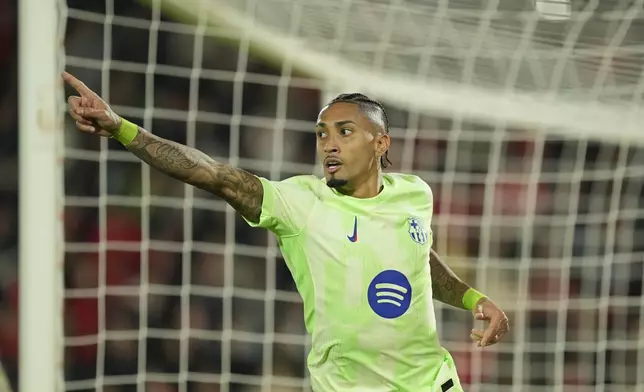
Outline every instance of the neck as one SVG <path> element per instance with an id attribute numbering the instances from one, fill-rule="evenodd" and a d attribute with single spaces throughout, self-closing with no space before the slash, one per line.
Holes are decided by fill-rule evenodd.
<path id="1" fill-rule="evenodd" d="M 356 184 L 355 182 L 350 189 L 339 189 L 340 192 L 346 195 L 358 198 L 371 198 L 377 196 L 380 192 L 382 188 L 382 172 L 379 168 L 376 173 L 370 175 L 363 180 L 359 180 Z"/>

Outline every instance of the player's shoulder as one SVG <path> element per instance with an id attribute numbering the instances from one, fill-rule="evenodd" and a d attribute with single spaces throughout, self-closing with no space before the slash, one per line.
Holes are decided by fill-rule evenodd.
<path id="1" fill-rule="evenodd" d="M 434 199 L 430 185 L 417 175 L 398 173 L 388 173 L 384 176 L 396 190 L 407 195 L 417 195 L 427 197 L 430 201 Z"/>

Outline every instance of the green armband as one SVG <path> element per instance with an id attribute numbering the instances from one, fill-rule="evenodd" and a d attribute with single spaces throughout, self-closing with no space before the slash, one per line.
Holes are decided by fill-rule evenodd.
<path id="1" fill-rule="evenodd" d="M 118 130 L 112 137 L 114 139 L 118 141 L 125 146 L 129 145 L 136 137 L 138 134 L 138 127 L 137 125 L 126 120 L 122 118 L 121 120 L 121 124 Z"/>
<path id="2" fill-rule="evenodd" d="M 469 288 L 463 296 L 462 302 L 465 308 L 470 311 L 474 309 L 476 305 L 481 299 L 486 297 L 486 296 L 472 288 Z"/>

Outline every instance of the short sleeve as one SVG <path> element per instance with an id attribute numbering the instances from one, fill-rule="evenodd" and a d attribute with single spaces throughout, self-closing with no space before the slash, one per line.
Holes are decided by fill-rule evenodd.
<path id="1" fill-rule="evenodd" d="M 425 186 L 425 192 L 428 205 L 427 206 L 427 212 L 428 224 L 432 224 L 431 223 L 433 217 L 434 209 L 434 200 L 433 193 L 430 186 L 423 181 L 423 182 Z"/>
<path id="2" fill-rule="evenodd" d="M 272 181 L 260 177 L 264 192 L 262 204 L 262 209 L 259 222 L 252 222 L 246 219 L 250 226 L 264 228 L 273 232 L 280 237 L 284 237 L 297 235 L 301 232 L 309 218 L 314 200 L 313 194 L 302 182 L 295 179 L 290 179 L 282 181 Z"/>
<path id="3" fill-rule="evenodd" d="M 413 200 L 412 202 L 418 212 L 419 216 L 426 220 L 428 225 L 430 224 L 433 216 L 434 202 L 434 196 L 431 187 L 421 178 L 415 175 L 406 175 L 405 177 L 407 181 L 407 187 L 403 188 L 403 192 L 408 196 L 408 200 Z"/>
<path id="4" fill-rule="evenodd" d="M 415 177 L 416 183 L 418 187 L 418 193 L 419 197 L 418 202 L 418 207 L 421 212 L 422 217 L 425 221 L 427 231 L 430 237 L 430 246 L 433 241 L 432 218 L 433 220 L 434 206 L 433 193 L 430 186 L 422 179 L 419 177 Z"/>
<path id="5" fill-rule="evenodd" d="M 427 216 L 428 214 L 427 220 L 430 248 L 433 243 L 433 235 L 432 222 L 434 211 L 434 206 L 433 193 L 430 186 L 426 184 L 426 192 L 428 201 Z"/>

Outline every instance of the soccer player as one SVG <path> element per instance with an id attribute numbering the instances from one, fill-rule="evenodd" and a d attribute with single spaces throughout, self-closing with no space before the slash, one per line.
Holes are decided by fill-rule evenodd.
<path id="1" fill-rule="evenodd" d="M 312 337 L 312 349 L 307 360 L 313 391 L 318 392 L 407 392 L 462 391 L 451 355 L 439 345 L 432 299 L 473 311 L 475 319 L 490 321 L 486 330 L 473 330 L 470 337 L 483 347 L 496 343 L 508 329 L 508 318 L 493 302 L 457 278 L 431 249 L 433 197 L 429 186 L 415 175 L 383 174 L 390 142 L 386 113 L 381 105 L 360 94 L 342 94 L 322 109 L 316 123 L 317 149 L 325 171 L 324 180 L 308 175 L 294 177 L 280 182 L 270 181 L 212 159 L 198 150 L 163 139 L 120 117 L 97 94 L 66 72 L 62 78 L 81 95 L 68 98 L 69 110 L 79 130 L 115 139 L 147 164 L 177 179 L 222 197 L 253 226 L 263 227 L 275 233 L 285 259 L 303 299 L 306 328 Z"/>

